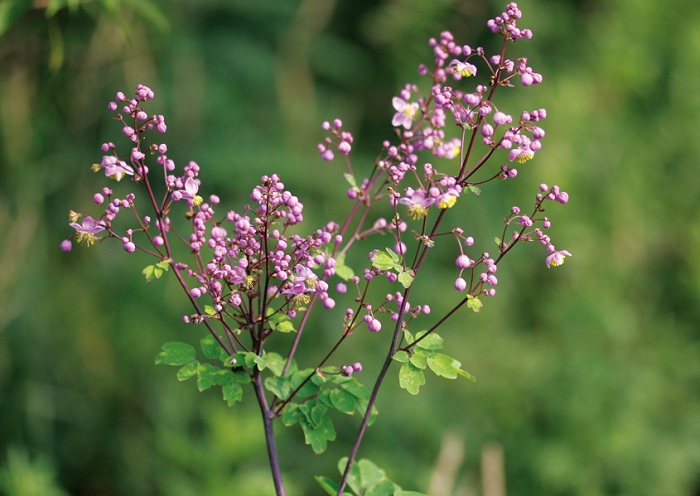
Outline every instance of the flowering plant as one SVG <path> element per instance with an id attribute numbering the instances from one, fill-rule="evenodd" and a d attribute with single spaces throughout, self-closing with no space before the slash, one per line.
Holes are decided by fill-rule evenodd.
<path id="1" fill-rule="evenodd" d="M 547 267 L 561 265 L 570 252 L 556 249 L 546 232 L 552 222 L 544 213 L 547 202 L 568 203 L 567 193 L 541 183 L 530 210 L 511 207 L 493 252 L 475 252 L 475 239 L 461 227 L 445 228 L 446 219 L 480 194 L 479 186 L 497 180 L 513 180 L 518 174 L 517 166 L 531 160 L 542 146 L 544 109 L 525 111 L 515 118 L 494 102 L 497 89 L 539 84 L 542 80 L 525 58 L 507 59 L 505 50 L 514 42 L 533 37 L 531 30 L 518 27 L 521 11 L 511 2 L 503 13 L 486 23 L 489 29 L 503 38 L 499 54 L 488 56 L 483 48 L 457 44 L 449 31 L 430 41 L 434 56 L 434 66 L 420 65 L 418 73 L 431 80 L 430 92 L 424 96 L 416 85 L 407 84 L 393 100 L 395 136 L 383 143 L 380 154 L 365 177 L 357 176 L 350 158 L 354 138 L 339 119 L 322 124 L 327 136 L 318 147 L 322 160 L 343 162 L 350 209 L 342 223 L 331 221 L 305 235 L 298 234 L 304 219 L 304 203 L 287 189 L 277 174 L 264 175 L 250 195 L 250 203 L 239 210 L 216 213 L 221 200 L 214 194 L 203 196 L 199 165 L 192 161 L 180 170 L 168 155 L 168 146 L 152 138 L 167 131 L 164 117 L 144 110 L 155 93 L 142 84 L 131 99 L 119 91 L 108 107 L 119 121 L 131 152 L 122 156 L 113 142 L 102 144 L 103 159 L 92 168 L 117 182 L 129 178 L 139 189 L 120 195 L 107 186 L 93 196 L 94 203 L 107 207 L 98 218 L 70 212 L 70 222 L 76 241 L 89 247 L 106 237 L 118 239 L 126 252 L 143 251 L 155 260 L 142 271 L 148 283 L 171 271 L 192 305 L 183 322 L 205 327 L 200 356 L 190 344 L 165 342 L 155 362 L 178 367 L 179 381 L 195 378 L 200 392 L 218 385 L 229 406 L 243 399 L 244 388 L 251 387 L 261 411 L 272 476 L 278 496 L 285 493 L 273 424 L 299 425 L 314 453 L 321 453 L 336 436 L 331 410 L 362 417 L 348 456 L 339 462 L 340 482 L 324 476 L 316 479 L 329 494 L 419 495 L 401 489 L 369 460 L 355 460 L 367 428 L 376 416 L 375 400 L 392 364 L 397 364 L 400 388 L 417 395 L 428 371 L 445 378 L 471 377 L 458 360 L 443 352 L 445 343 L 435 330 L 464 306 L 479 313 L 485 299 L 496 295 L 498 265 L 515 246 L 529 240 L 544 245 Z M 455 256 L 454 303 L 448 312 L 427 325 L 416 322 L 429 319 L 430 305 L 408 303 L 413 289 L 421 283 L 424 264 L 438 242 L 453 243 Z M 357 379 L 363 363 L 338 363 L 334 356 L 340 346 L 346 346 L 355 332 L 379 332 L 388 327 L 385 356 L 377 377 L 367 387 Z M 341 302 L 334 345 L 309 366 L 302 367 L 296 362 L 297 349 L 316 332 L 309 317 L 318 310 L 332 311 Z M 378 240 L 360 267 L 351 267 L 348 256 L 365 238 Z M 282 335 L 294 335 L 285 355 L 270 350 L 270 344 Z M 456 88 L 464 80 L 486 71 L 486 79 L 468 91 Z M 187 233 L 179 228 L 172 214 L 184 210 Z M 382 279 L 392 290 L 378 294 L 374 289 Z M 378 208 L 389 209 L 387 218 L 376 215 Z M 60 247 L 69 252 L 72 242 L 66 239 Z M 128 228 L 118 226 L 128 211 Z"/>

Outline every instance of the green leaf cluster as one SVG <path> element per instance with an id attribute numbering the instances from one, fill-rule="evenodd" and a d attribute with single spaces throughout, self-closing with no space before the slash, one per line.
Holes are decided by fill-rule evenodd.
<path id="1" fill-rule="evenodd" d="M 413 281 L 414 277 L 409 270 L 404 267 L 402 261 L 402 257 L 391 249 L 386 247 L 385 251 L 377 251 L 371 256 L 372 265 L 380 270 L 386 271 L 393 270 L 397 272 L 399 282 L 406 288 L 410 287 Z"/>
<path id="2" fill-rule="evenodd" d="M 443 339 L 434 332 L 429 334 L 424 331 L 417 333 L 415 338 L 408 330 L 404 330 L 404 337 L 408 345 L 403 349 L 396 352 L 392 358 L 403 364 L 399 371 L 399 386 L 415 396 L 419 393 L 420 388 L 425 382 L 424 370 L 429 369 L 438 376 L 450 379 L 454 379 L 460 376 L 465 377 L 472 381 L 476 380 L 472 375 L 461 369 L 461 362 L 443 353 L 438 352 L 443 346 Z"/>
<path id="3" fill-rule="evenodd" d="M 169 270 L 170 262 L 167 260 L 163 260 L 155 264 L 146 267 L 142 270 L 142 274 L 145 276 L 146 282 L 150 282 L 154 279 L 159 279 L 163 274 L 165 272 Z"/>
<path id="4" fill-rule="evenodd" d="M 352 465 L 347 481 L 347 487 L 350 491 L 344 490 L 342 496 L 426 496 L 423 492 L 405 491 L 387 477 L 385 471 L 381 469 L 368 459 L 361 459 Z M 340 486 L 329 478 L 317 475 L 316 480 L 327 493 L 332 496 L 336 495 Z M 347 463 L 347 458 L 342 458 L 339 462 L 338 467 L 340 474 L 344 473 Z"/>
<path id="5" fill-rule="evenodd" d="M 300 371 L 293 371 L 282 377 L 266 378 L 265 387 L 283 401 L 288 399 L 292 392 L 296 391 L 294 398 L 301 401 L 291 401 L 285 405 L 282 416 L 282 422 L 287 426 L 299 424 L 304 434 L 306 444 L 311 446 L 315 453 L 322 453 L 327 448 L 327 442 L 335 439 L 336 435 L 335 428 L 331 418 L 328 414 L 333 409 L 352 416 L 356 411 L 363 416 L 368 406 L 369 391 L 354 378 L 341 375 L 335 367 L 328 367 L 321 370 L 308 369 Z M 376 409 L 372 410 L 370 422 L 376 417 Z"/>
<path id="6" fill-rule="evenodd" d="M 178 381 L 185 381 L 197 376 L 197 386 L 200 392 L 215 386 L 221 386 L 223 398 L 229 406 L 233 406 L 236 402 L 241 401 L 243 392 L 242 385 L 250 382 L 250 376 L 243 370 L 239 368 L 231 368 L 231 362 L 225 351 L 221 348 L 212 336 L 207 336 L 200 341 L 203 354 L 207 358 L 216 360 L 222 365 L 216 365 L 196 360 L 196 351 L 191 345 L 181 342 L 168 342 L 164 344 L 155 359 L 154 363 L 180 367 L 176 374 Z"/>

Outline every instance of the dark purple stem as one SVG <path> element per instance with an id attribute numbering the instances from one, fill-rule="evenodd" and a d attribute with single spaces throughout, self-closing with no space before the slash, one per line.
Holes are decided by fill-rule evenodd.
<path id="1" fill-rule="evenodd" d="M 277 496 L 285 496 L 285 490 L 280 466 L 278 453 L 274 436 L 273 423 L 274 415 L 268 406 L 259 370 L 256 369 L 252 379 L 256 395 L 262 416 L 268 455 L 269 463 Z"/>

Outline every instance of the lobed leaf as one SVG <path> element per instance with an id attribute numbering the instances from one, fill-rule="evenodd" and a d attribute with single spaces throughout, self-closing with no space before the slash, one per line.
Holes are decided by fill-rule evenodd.
<path id="1" fill-rule="evenodd" d="M 330 392 L 329 396 L 333 407 L 346 414 L 351 415 L 353 414 L 356 408 L 356 401 L 354 396 L 350 393 L 342 389 L 335 389 Z"/>
<path id="2" fill-rule="evenodd" d="M 296 332 L 292 321 L 286 314 L 278 313 L 274 313 L 274 309 L 268 307 L 268 321 L 272 330 L 284 333 Z"/>
<path id="3" fill-rule="evenodd" d="M 319 454 L 325 451 L 328 442 L 336 439 L 336 433 L 333 424 L 330 418 L 324 415 L 319 421 L 318 425 L 313 425 L 307 420 L 306 416 L 300 417 L 300 424 L 304 433 L 306 444 L 311 446 L 314 453 Z"/>
<path id="4" fill-rule="evenodd" d="M 424 369 L 427 367 L 427 363 L 428 355 L 421 353 L 415 353 L 410 356 L 409 362 L 414 366 L 419 369 Z"/>
<path id="5" fill-rule="evenodd" d="M 240 383 L 236 381 L 231 381 L 230 383 L 222 385 L 222 389 L 223 399 L 227 402 L 228 406 L 233 406 L 237 402 L 242 400 L 243 395 L 243 391 L 242 387 Z"/>
<path id="6" fill-rule="evenodd" d="M 281 375 L 284 369 L 285 361 L 279 354 L 272 352 L 263 352 L 262 356 L 254 354 L 252 359 L 255 364 L 257 364 L 259 370 L 262 371 L 268 368 L 277 376 Z M 246 357 L 246 365 L 248 362 L 248 357 Z"/>
<path id="7" fill-rule="evenodd" d="M 194 348 L 189 344 L 181 342 L 168 342 L 162 345 L 162 351 L 158 353 L 155 359 L 155 364 L 162 364 L 174 366 L 182 366 L 194 360 L 196 353 Z"/>
<path id="8" fill-rule="evenodd" d="M 286 377 L 269 377 L 265 379 L 264 384 L 266 389 L 270 391 L 281 400 L 285 400 L 289 398 L 292 389 L 289 378 L 285 376 Z"/>
<path id="9" fill-rule="evenodd" d="M 409 362 L 403 364 L 399 372 L 399 379 L 400 387 L 407 390 L 411 395 L 417 395 L 421 386 L 425 383 L 425 378 L 422 371 L 414 365 Z"/>
<path id="10" fill-rule="evenodd" d="M 421 340 L 420 340 L 416 346 L 423 349 L 430 350 L 435 350 L 443 348 L 443 340 L 437 333 L 433 332 Z M 416 339 L 418 339 L 425 335 L 427 331 L 421 331 L 416 334 Z"/>
<path id="11" fill-rule="evenodd" d="M 354 271 L 350 267 L 345 264 L 345 254 L 342 254 L 336 259 L 335 274 L 346 282 L 354 277 Z"/>
<path id="12" fill-rule="evenodd" d="M 398 280 L 402 285 L 405 288 L 409 288 L 414 280 L 414 276 L 410 274 L 407 270 L 401 270 L 398 275 Z"/>
<path id="13" fill-rule="evenodd" d="M 392 359 L 401 363 L 405 363 L 409 361 L 409 356 L 408 352 L 404 350 L 400 350 L 395 353 L 392 357 Z"/>
<path id="14" fill-rule="evenodd" d="M 475 313 L 479 313 L 482 307 L 483 307 L 483 303 L 478 298 L 471 295 L 467 295 L 468 300 L 467 303 L 467 307 L 474 311 Z"/>
<path id="15" fill-rule="evenodd" d="M 197 371 L 199 366 L 199 361 L 193 360 L 180 368 L 177 373 L 177 379 L 182 382 L 192 378 L 197 375 Z"/>
<path id="16" fill-rule="evenodd" d="M 223 369 L 212 365 L 208 363 L 200 363 L 197 372 L 198 378 L 197 385 L 200 392 L 210 388 L 211 386 L 220 385 L 224 382 L 228 382 L 224 378 L 232 373 L 227 369 Z"/>
<path id="17" fill-rule="evenodd" d="M 451 357 L 441 353 L 437 353 L 427 358 L 427 365 L 436 375 L 450 379 L 454 379 L 458 376 L 457 370 L 459 370 L 460 363 Z"/>
<path id="18" fill-rule="evenodd" d="M 336 496 L 340 485 L 336 483 L 331 479 L 323 476 L 316 476 L 315 479 L 319 484 L 325 490 L 328 495 L 332 496 Z M 344 491 L 342 496 L 352 496 L 352 494 Z"/>
<path id="19" fill-rule="evenodd" d="M 228 358 L 228 354 L 214 338 L 211 334 L 209 334 L 200 340 L 200 346 L 203 353 L 205 357 L 223 362 Z"/>
<path id="20" fill-rule="evenodd" d="M 394 496 L 395 494 L 396 487 L 394 483 L 388 479 L 384 478 L 379 481 L 375 484 L 368 488 L 364 494 L 367 496 Z"/>

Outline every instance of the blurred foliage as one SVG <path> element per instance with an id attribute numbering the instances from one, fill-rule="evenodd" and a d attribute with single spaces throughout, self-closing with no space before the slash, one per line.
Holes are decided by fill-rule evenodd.
<path id="1" fill-rule="evenodd" d="M 171 156 L 180 163 L 194 158 L 203 168 L 203 180 L 236 209 L 262 174 L 276 171 L 306 204 L 309 227 L 341 216 L 343 187 L 337 168 L 320 162 L 315 147 L 323 120 L 339 117 L 356 133 L 355 165 L 371 160 L 389 129 L 390 99 L 430 55 L 425 40 L 448 28 L 463 42 L 492 46 L 483 22 L 502 10 L 505 2 L 396 0 L 196 1 L 168 2 L 125 0 L 7 1 L 0 3 L 0 410 L 0 470 L 6 494 L 33 494 L 8 489 L 9 480 L 26 480 L 58 493 L 57 483 L 72 495 L 220 494 L 263 495 L 272 493 L 257 413 L 251 405 L 228 409 L 216 393 L 201 394 L 152 362 L 162 343 L 171 339 L 197 341 L 198 333 L 180 322 L 188 307 L 170 280 L 145 285 L 139 271 L 149 262 L 114 245 L 62 254 L 57 245 L 67 234 L 67 210 L 87 209 L 98 182 L 88 167 L 100 157 L 99 144 L 118 132 L 105 107 L 116 91 L 131 92 L 140 81 L 156 90 L 155 106 L 168 118 Z M 479 240 L 493 240 L 494 228 L 513 201 L 526 206 L 540 181 L 556 182 L 571 194 L 570 204 L 550 211 L 558 247 L 574 254 L 561 269 L 547 271 L 539 247 L 523 246 L 499 270 L 499 293 L 478 316 L 464 311 L 440 331 L 450 350 L 478 380 L 476 384 L 429 379 L 418 398 L 408 395 L 392 382 L 378 404 L 381 413 L 361 451 L 406 488 L 427 488 L 443 432 L 463 439 L 466 447 L 454 491 L 476 491 L 481 447 L 495 441 L 504 447 L 508 495 L 697 496 L 700 492 L 700 253 L 698 147 L 691 121 L 700 111 L 700 95 L 696 90 L 700 67 L 700 4 L 692 0 L 657 2 L 650 0 L 525 0 L 519 3 L 536 37 L 519 48 L 545 77 L 544 85 L 508 95 L 509 111 L 547 107 L 545 147 L 513 182 L 486 189 L 474 204 L 473 226 Z M 338 419 L 339 436 L 326 457 L 315 458 L 296 432 L 279 429 L 289 494 L 318 494 L 312 475 L 334 475 L 357 419 Z M 448 252 L 432 266 L 434 284 L 415 296 L 413 303 L 431 303 L 435 316 L 450 303 L 453 255 Z M 381 334 L 353 336 L 359 349 L 385 349 Z M 317 328 L 332 328 L 333 316 L 324 316 Z M 332 338 L 319 332 L 318 347 Z"/>

